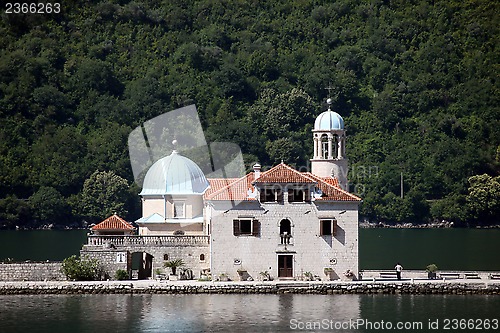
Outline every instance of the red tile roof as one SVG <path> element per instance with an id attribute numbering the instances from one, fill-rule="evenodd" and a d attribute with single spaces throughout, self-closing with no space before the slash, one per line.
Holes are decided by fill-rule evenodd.
<path id="1" fill-rule="evenodd" d="M 228 200 L 236 201 L 253 200 L 257 200 L 248 196 L 248 191 L 254 191 L 255 189 L 252 184 L 254 180 L 254 174 L 255 173 L 251 172 L 226 186 L 217 190 L 209 195 L 205 195 L 205 199 L 210 200 L 221 200 L 230 201 Z M 209 180 L 210 184 L 211 182 L 210 178 Z"/>
<path id="2" fill-rule="evenodd" d="M 103 221 L 96 225 L 91 228 L 93 230 L 120 230 L 120 231 L 124 230 L 128 231 L 131 230 L 135 230 L 135 228 L 131 224 L 120 217 L 118 215 L 114 214 Z"/>
<path id="3" fill-rule="evenodd" d="M 314 183 L 321 191 L 323 195 L 315 200 L 334 201 L 361 201 L 360 198 L 340 188 L 338 179 L 330 177 L 318 177 L 309 172 L 300 172 L 285 164 L 281 163 L 267 171 L 262 172 L 259 178 L 255 180 L 253 171 L 240 179 L 208 179 L 210 183 L 211 188 L 205 192 L 204 198 L 207 200 L 235 201 L 256 200 L 256 198 L 249 196 L 249 191 L 254 193 L 255 189 L 254 184 L 271 183 Z"/>
<path id="4" fill-rule="evenodd" d="M 234 182 L 238 180 L 238 178 L 214 178 L 210 179 L 206 179 L 209 181 L 209 188 L 205 191 L 204 196 L 206 198 L 210 196 L 214 193 Z"/>
<path id="5" fill-rule="evenodd" d="M 306 172 L 308 176 L 317 180 L 317 186 L 323 194 L 321 197 L 315 200 L 334 201 L 361 201 L 362 199 L 353 194 L 346 191 L 339 187 L 338 183 L 338 179 L 330 177 L 320 177 L 316 176 L 309 172 Z"/>
<path id="6" fill-rule="evenodd" d="M 316 182 L 304 173 L 302 173 L 283 163 L 283 162 L 278 165 L 274 167 L 269 170 L 262 173 L 259 178 L 255 180 L 255 183 L 312 183 Z"/>
<path id="7" fill-rule="evenodd" d="M 321 177 L 322 180 L 333 186 L 340 187 L 338 179 L 335 177 Z"/>

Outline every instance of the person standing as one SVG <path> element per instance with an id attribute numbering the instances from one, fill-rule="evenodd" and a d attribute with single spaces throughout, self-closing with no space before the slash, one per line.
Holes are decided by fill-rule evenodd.
<path id="1" fill-rule="evenodd" d="M 403 268 L 400 264 L 399 262 L 398 262 L 395 267 L 397 278 L 399 280 L 401 280 L 401 273 L 403 269 Z"/>

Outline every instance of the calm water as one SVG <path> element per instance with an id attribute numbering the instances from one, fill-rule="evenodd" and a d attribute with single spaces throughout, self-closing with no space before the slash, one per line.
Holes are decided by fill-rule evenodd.
<path id="1" fill-rule="evenodd" d="M 410 326 L 405 332 L 450 332 L 458 330 L 444 330 L 445 319 L 470 320 L 500 319 L 500 296 L 418 295 L 287 295 L 30 295 L 0 296 L 0 332 L 41 332 L 46 333 L 69 332 L 75 333 L 88 332 L 294 332 L 308 331 L 363 332 L 399 331 L 395 329 L 377 329 L 377 325 L 395 325 L 399 322 Z M 395 261 L 399 261 L 407 268 L 421 269 L 434 261 L 441 269 L 486 270 L 500 270 L 500 262 L 495 254 L 500 253 L 500 230 L 439 229 L 431 230 L 409 229 L 360 229 L 360 265 L 362 269 L 379 269 L 392 268 Z M 0 259 L 9 257 L 19 260 L 60 260 L 77 253 L 86 239 L 84 230 L 69 231 L 0 231 Z M 349 321 L 361 324 L 355 329 L 349 325 Z M 439 328 L 429 330 L 429 321 Z M 474 330 L 492 333 L 496 330 Z M 335 329 L 344 324 L 348 329 Z"/>
<path id="2" fill-rule="evenodd" d="M 60 261 L 74 254 L 78 254 L 83 245 L 86 241 L 87 230 L 44 230 L 22 231 L 12 231 L 0 231 L 0 260 L 7 258 L 12 258 L 17 261 L 31 260 L 34 261 L 43 261 L 47 260 Z"/>
<path id="3" fill-rule="evenodd" d="M 445 319 L 499 319 L 500 297 L 486 296 L 439 296 L 407 295 L 403 296 L 389 295 L 284 295 L 74 295 L 0 296 L 0 332 L 45 332 L 49 333 L 68 332 L 76 333 L 85 332 L 281 332 L 314 331 L 357 332 L 375 332 L 376 325 L 383 320 L 386 325 L 401 322 L 407 325 L 423 325 L 414 327 L 407 332 L 442 332 Z M 359 319 L 372 324 L 371 330 L 365 323 L 354 329 L 335 329 L 335 325 L 349 324 L 349 320 L 356 323 Z M 435 330 L 428 329 L 429 321 L 437 322 L 441 329 Z M 306 329 L 317 322 L 321 325 L 314 330 Z"/>
<path id="4" fill-rule="evenodd" d="M 405 269 L 424 269 L 428 264 L 435 263 L 441 270 L 493 270 L 500 271 L 500 261 L 498 257 L 500 250 L 500 229 L 371 229 L 360 229 L 359 245 L 361 269 L 388 269 L 393 268 L 395 263 L 399 261 Z"/>
<path id="5" fill-rule="evenodd" d="M 401 262 L 405 269 L 424 269 L 429 263 L 436 263 L 440 269 L 475 270 L 495 270 L 500 271 L 500 261 L 497 254 L 500 253 L 500 230 L 462 229 L 360 229 L 359 249 L 360 253 L 360 269 L 392 269 L 397 261 Z M 86 241 L 87 230 L 73 230 L 71 231 L 0 231 L 0 260 L 7 258 L 13 258 L 18 261 L 25 260 L 41 261 L 46 260 L 61 260 L 73 254 L 78 254 L 81 247 Z"/>

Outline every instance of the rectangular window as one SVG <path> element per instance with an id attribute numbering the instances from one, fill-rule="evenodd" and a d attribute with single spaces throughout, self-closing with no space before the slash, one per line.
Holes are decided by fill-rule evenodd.
<path id="1" fill-rule="evenodd" d="M 252 221 L 250 220 L 239 220 L 240 226 L 240 234 L 243 235 L 248 235 L 252 234 Z"/>
<path id="2" fill-rule="evenodd" d="M 258 220 L 246 219 L 236 219 L 234 220 L 233 221 L 233 235 L 238 236 L 259 236 L 260 234 L 260 223 Z"/>
<path id="3" fill-rule="evenodd" d="M 320 234 L 321 236 L 330 235 L 335 236 L 336 234 L 337 225 L 337 221 L 334 219 L 327 219 L 323 220 L 320 220 Z"/>
<path id="4" fill-rule="evenodd" d="M 184 218 L 185 212 L 184 214 L 184 210 L 185 204 L 183 203 L 174 203 L 174 207 L 173 205 L 174 211 L 174 218 Z"/>

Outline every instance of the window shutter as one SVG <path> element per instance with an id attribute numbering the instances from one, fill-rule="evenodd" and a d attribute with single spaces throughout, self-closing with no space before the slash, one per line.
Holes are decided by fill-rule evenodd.
<path id="1" fill-rule="evenodd" d="M 280 203 L 284 202 L 283 201 L 283 191 L 281 189 L 277 189 L 276 192 L 277 192 L 276 196 L 277 194 L 277 199 L 276 201 Z"/>
<path id="2" fill-rule="evenodd" d="M 320 227 L 319 235 L 322 236 L 323 236 L 323 225 L 324 221 L 322 220 L 320 220 L 319 223 L 319 229 Z"/>
<path id="3" fill-rule="evenodd" d="M 257 220 L 253 220 L 252 232 L 252 236 L 259 236 L 260 234 L 260 222 Z"/>
<path id="4" fill-rule="evenodd" d="M 233 220 L 233 235 L 235 236 L 239 236 L 241 234 L 240 229 L 240 227 L 239 220 Z"/>
<path id="5" fill-rule="evenodd" d="M 332 235 L 335 236 L 337 235 L 337 220 L 334 219 L 332 222 L 333 226 L 332 224 Z"/>
<path id="6" fill-rule="evenodd" d="M 260 197 L 260 202 L 266 202 L 266 193 L 265 189 L 261 188 L 263 189 L 259 189 Z"/>

